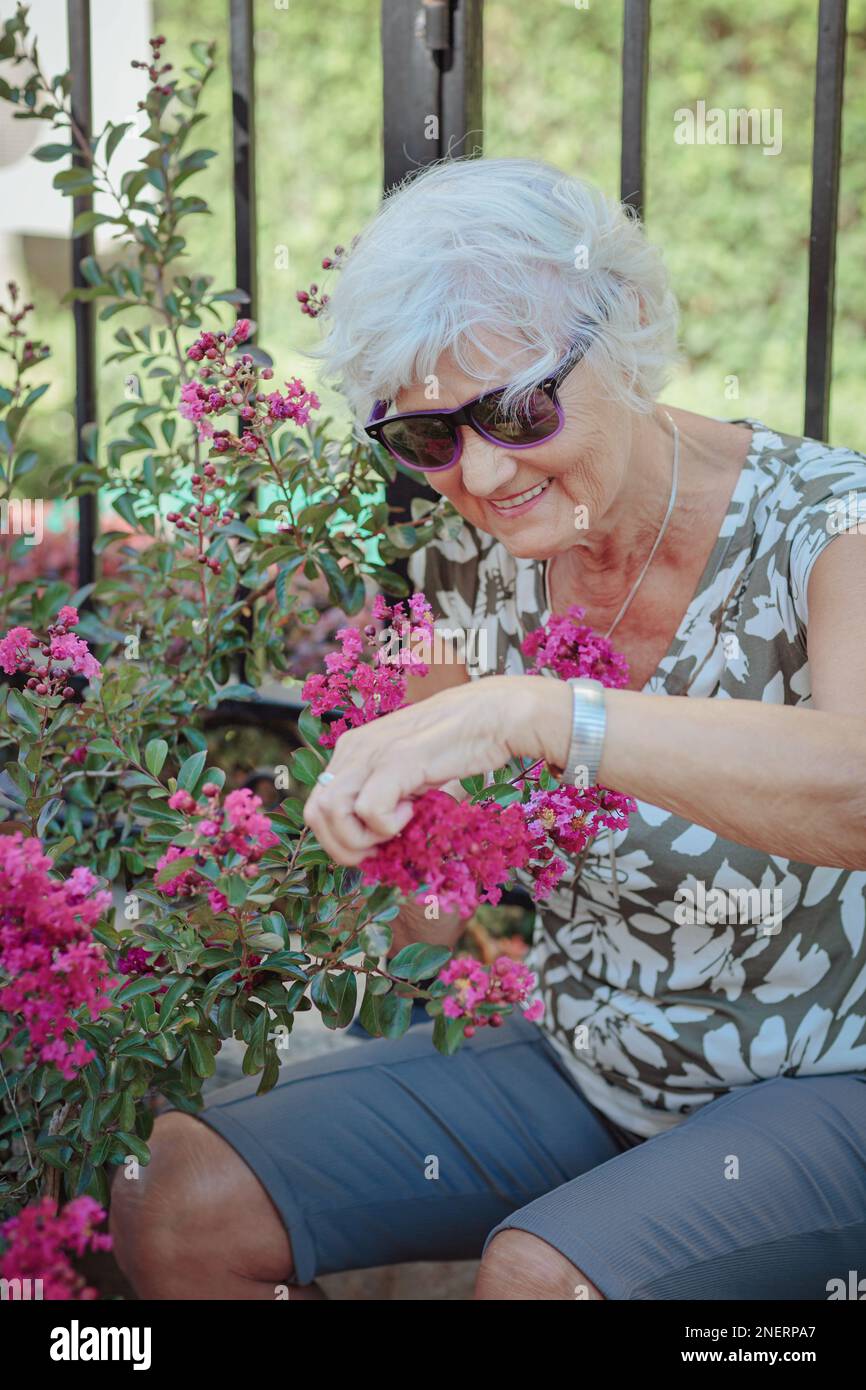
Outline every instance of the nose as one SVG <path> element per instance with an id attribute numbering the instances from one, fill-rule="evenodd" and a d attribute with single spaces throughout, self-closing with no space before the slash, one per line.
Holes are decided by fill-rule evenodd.
<path id="1" fill-rule="evenodd" d="M 463 448 L 460 462 L 463 488 L 477 498 L 487 498 L 511 481 L 516 474 L 518 465 L 506 449 L 493 445 L 465 426 L 463 432 Z"/>

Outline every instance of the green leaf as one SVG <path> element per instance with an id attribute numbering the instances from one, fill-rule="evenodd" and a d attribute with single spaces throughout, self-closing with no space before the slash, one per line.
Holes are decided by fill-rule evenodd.
<path id="1" fill-rule="evenodd" d="M 157 778 L 163 766 L 168 753 L 168 744 L 163 738 L 153 738 L 147 744 L 145 750 L 145 763 L 149 771 Z"/>
<path id="2" fill-rule="evenodd" d="M 77 215 L 73 221 L 72 232 L 73 236 L 79 236 L 91 231 L 96 227 L 107 222 L 112 222 L 113 219 L 104 214 L 89 210 L 85 210 Z"/>
<path id="3" fill-rule="evenodd" d="M 421 942 L 412 944 L 402 949 L 389 963 L 389 973 L 402 980 L 413 981 L 430 978 L 436 974 L 452 956 L 451 948 Z"/>
<path id="4" fill-rule="evenodd" d="M 325 728 L 324 722 L 310 713 L 309 709 L 305 707 L 298 720 L 298 729 L 304 741 L 316 751 L 321 747 L 319 739 Z"/>
<path id="5" fill-rule="evenodd" d="M 325 764 L 324 759 L 311 749 L 306 747 L 298 750 L 292 755 L 291 764 L 292 774 L 301 782 L 309 786 L 314 785 Z"/>
<path id="6" fill-rule="evenodd" d="M 177 784 L 179 789 L 190 790 L 195 786 L 205 766 L 207 759 L 207 748 L 193 754 L 183 762 L 178 773 Z"/>
<path id="7" fill-rule="evenodd" d="M 40 147 L 32 152 L 32 157 L 42 162 L 52 162 L 67 157 L 72 154 L 73 148 L 71 145 L 56 144 L 51 144 Z"/>
<path id="8" fill-rule="evenodd" d="M 272 1089 L 279 1079 L 280 1062 L 275 1048 L 271 1047 L 266 1054 L 264 1068 L 261 1080 L 255 1094 L 261 1095 Z"/>
<path id="9" fill-rule="evenodd" d="M 348 1026 L 354 1016 L 357 999 L 357 979 L 354 971 L 347 970 L 337 975 L 329 972 L 325 975 L 327 999 L 336 1017 L 335 1026 L 340 1028 Z"/>
<path id="10" fill-rule="evenodd" d="M 40 727 L 32 704 L 21 696 L 17 690 L 10 688 L 7 699 L 6 707 L 9 716 L 24 727 L 32 736 L 39 737 Z"/>
<path id="11" fill-rule="evenodd" d="M 126 1003 L 145 993 L 152 991 L 156 985 L 152 975 L 135 977 L 119 990 L 114 997 L 118 1003 Z M 118 1046 L 118 1052 L 125 1051 L 124 1043 Z"/>
<path id="12" fill-rule="evenodd" d="M 147 1144 L 137 1136 L 124 1131 L 119 1130 L 115 1132 L 114 1139 L 124 1146 L 127 1154 L 134 1156 L 142 1166 L 146 1166 L 150 1161 L 151 1155 Z"/>
<path id="13" fill-rule="evenodd" d="M 180 857 L 165 865 L 155 877 L 154 882 L 159 886 L 171 881 L 182 873 L 191 870 L 198 871 L 198 863 L 194 855 Z"/>
<path id="14" fill-rule="evenodd" d="M 183 975 L 169 987 L 160 1004 L 159 1017 L 159 1030 L 162 1031 L 166 1027 L 170 1016 L 176 1004 L 192 983 L 192 976 Z"/>
<path id="15" fill-rule="evenodd" d="M 389 994 L 379 999 L 378 1004 L 380 1027 L 384 1036 L 393 1039 L 399 1038 L 406 1032 L 410 1024 L 412 1015 L 412 1003 L 411 999 Z"/>
<path id="16" fill-rule="evenodd" d="M 112 127 L 106 141 L 104 155 L 105 165 L 109 164 L 116 150 L 118 145 L 128 130 L 133 128 L 134 122 L 126 122 Z"/>
<path id="17" fill-rule="evenodd" d="M 59 842 L 49 847 L 45 852 L 52 860 L 56 860 L 72 846 L 77 842 L 74 836 L 69 835 L 60 840 Z"/>
<path id="18" fill-rule="evenodd" d="M 393 935 L 391 930 L 387 925 L 375 923 L 364 928 L 361 932 L 359 938 L 361 946 L 367 955 L 375 959 L 379 959 L 386 955 L 392 943 Z"/>
<path id="19" fill-rule="evenodd" d="M 186 1042 L 192 1066 L 197 1075 L 203 1078 L 213 1075 L 216 1067 L 216 1060 L 214 1055 L 206 1045 L 201 1035 L 191 1032 L 186 1035 Z"/>
<path id="20" fill-rule="evenodd" d="M 115 757 L 122 756 L 121 748 L 120 750 L 111 738 L 104 737 L 99 737 L 88 742 L 88 751 Z"/>
<path id="21" fill-rule="evenodd" d="M 464 1019 L 448 1019 L 444 1014 L 440 1014 L 435 1019 L 433 1031 L 433 1043 L 435 1048 L 444 1055 L 454 1055 L 464 1041 Z"/>

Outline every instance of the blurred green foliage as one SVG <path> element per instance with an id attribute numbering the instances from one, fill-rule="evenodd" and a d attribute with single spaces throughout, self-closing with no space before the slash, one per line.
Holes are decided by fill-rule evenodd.
<path id="1" fill-rule="evenodd" d="M 803 421 L 813 94 L 818 5 L 812 0 L 729 0 L 725 5 L 704 0 L 653 0 L 646 217 L 649 235 L 663 246 L 682 311 L 683 364 L 665 394 L 674 403 L 718 417 L 754 416 L 783 431 L 801 433 Z M 279 362 L 314 385 L 316 376 L 302 351 L 318 338 L 319 326 L 299 313 L 294 291 L 324 279 L 320 258 L 359 230 L 378 207 L 382 172 L 381 66 L 378 0 L 290 0 L 286 8 L 255 0 L 260 341 Z M 618 197 L 622 4 L 591 0 L 586 10 L 569 0 L 486 0 L 483 152 L 493 156 L 534 156 L 586 177 Z M 866 424 L 860 409 L 866 365 L 866 0 L 850 0 L 837 277 L 837 305 L 830 439 L 866 451 Z M 198 130 L 200 143 L 220 152 L 197 185 L 214 210 L 190 235 L 190 266 L 233 284 L 227 0 L 156 0 L 154 26 L 176 51 L 198 38 L 217 40 L 219 68 L 208 91 L 208 117 Z M 35 330 L 52 344 L 56 357 L 45 370 L 52 380 L 32 442 L 56 465 L 71 449 L 72 356 L 71 317 L 34 284 L 25 287 L 38 304 Z M 783 151 L 769 158 L 758 145 L 682 146 L 674 143 L 674 112 L 701 99 L 709 106 L 782 109 Z M 122 375 L 101 376 L 104 410 L 122 398 Z M 345 419 L 341 400 L 324 391 L 325 409 Z M 738 380 L 739 399 L 726 397 L 726 378 Z"/>

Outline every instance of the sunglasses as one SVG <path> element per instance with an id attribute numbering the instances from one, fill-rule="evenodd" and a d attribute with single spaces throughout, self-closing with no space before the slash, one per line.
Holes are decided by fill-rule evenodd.
<path id="1" fill-rule="evenodd" d="M 510 449 L 532 448 L 555 437 L 564 426 L 565 416 L 557 394 L 562 382 L 584 357 L 590 345 L 588 341 L 574 346 L 561 366 L 534 389 L 528 401 L 515 418 L 505 418 L 500 409 L 505 387 L 486 392 L 451 410 L 411 412 L 385 416 L 389 401 L 377 400 L 365 428 L 367 435 L 384 446 L 393 457 L 410 469 L 425 472 L 435 472 L 451 468 L 460 460 L 463 445 L 460 427 L 467 426 L 489 442 Z"/>

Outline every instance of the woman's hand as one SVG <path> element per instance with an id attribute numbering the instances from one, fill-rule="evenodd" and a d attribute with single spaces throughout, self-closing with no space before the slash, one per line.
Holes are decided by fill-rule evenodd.
<path id="1" fill-rule="evenodd" d="M 570 736 L 572 695 L 568 684 L 539 677 L 495 676 L 454 687 L 340 736 L 328 769 L 334 780 L 316 785 L 305 805 L 305 819 L 324 849 L 339 864 L 357 864 L 378 844 L 397 834 L 412 817 L 412 798 L 452 780 L 494 770 L 515 757 L 543 758 L 564 765 Z"/>

